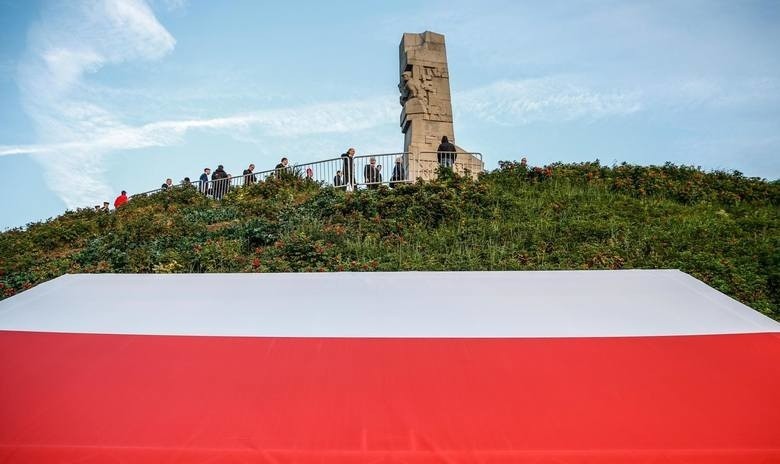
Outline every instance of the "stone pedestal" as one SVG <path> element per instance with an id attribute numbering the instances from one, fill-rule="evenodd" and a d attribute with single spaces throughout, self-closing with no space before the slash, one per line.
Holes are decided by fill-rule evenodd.
<path id="1" fill-rule="evenodd" d="M 448 69 L 444 35 L 427 31 L 423 33 L 404 33 L 399 50 L 400 102 L 403 107 L 400 118 L 401 129 L 405 137 L 403 150 L 409 153 L 409 171 L 412 176 L 428 179 L 434 176 L 437 165 L 436 151 L 441 141 L 442 136 L 447 136 L 450 142 L 455 143 Z M 462 172 L 467 169 L 472 172 L 482 171 L 482 161 L 457 146 L 458 155 L 455 169 Z"/>

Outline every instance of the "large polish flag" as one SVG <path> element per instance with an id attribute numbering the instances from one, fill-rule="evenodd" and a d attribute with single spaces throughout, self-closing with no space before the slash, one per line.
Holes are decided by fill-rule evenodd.
<path id="1" fill-rule="evenodd" d="M 780 463 L 780 324 L 679 271 L 612 271 L 151 275 L 66 275 L 0 302 L 0 462 L 61 463 L 508 463 L 523 462 L 546 463 Z"/>

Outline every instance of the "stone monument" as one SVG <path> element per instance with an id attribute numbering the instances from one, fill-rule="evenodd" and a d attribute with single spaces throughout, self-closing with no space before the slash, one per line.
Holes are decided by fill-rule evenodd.
<path id="1" fill-rule="evenodd" d="M 400 44 L 399 65 L 400 82 L 399 86 L 402 109 L 400 119 L 401 129 L 405 137 L 403 150 L 409 154 L 409 171 L 413 179 L 419 177 L 427 179 L 435 176 L 435 171 L 438 165 L 436 151 L 443 136 L 447 136 L 450 142 L 455 143 L 448 67 L 444 35 L 428 31 L 421 33 L 404 33 Z M 482 160 L 457 146 L 456 170 L 463 172 L 467 169 L 475 173 L 483 169 Z"/>

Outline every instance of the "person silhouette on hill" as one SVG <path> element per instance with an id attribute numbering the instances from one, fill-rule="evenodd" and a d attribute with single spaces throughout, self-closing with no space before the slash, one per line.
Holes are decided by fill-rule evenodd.
<path id="1" fill-rule="evenodd" d="M 437 156 L 438 162 L 440 166 L 445 167 L 452 168 L 455 163 L 457 155 L 455 145 L 449 142 L 448 138 L 446 135 L 442 137 L 441 142 L 437 150 Z"/>
<path id="2" fill-rule="evenodd" d="M 117 209 L 123 205 L 128 202 L 127 192 L 123 190 L 119 196 L 115 199 L 114 203 L 114 207 Z"/>
<path id="3" fill-rule="evenodd" d="M 277 178 L 281 178 L 282 173 L 286 170 L 289 163 L 289 162 L 288 158 L 284 157 L 282 157 L 280 162 L 275 167 L 275 174 Z"/>
<path id="4" fill-rule="evenodd" d="M 200 182 L 200 192 L 206 195 L 211 194 L 211 189 L 209 186 L 209 176 L 211 172 L 210 168 L 204 168 L 204 172 L 200 176 L 199 180 Z"/>
<path id="5" fill-rule="evenodd" d="M 403 158 L 400 156 L 395 159 L 395 163 L 390 180 L 389 186 L 392 188 L 395 188 L 397 184 L 406 180 L 406 176 L 405 171 L 403 164 Z"/>
<path id="6" fill-rule="evenodd" d="M 213 187 L 213 194 L 215 199 L 220 200 L 224 196 L 228 189 L 228 175 L 225 171 L 223 165 L 219 165 L 212 175 Z"/>
<path id="7" fill-rule="evenodd" d="M 367 189 L 377 189 L 379 184 L 382 182 L 381 169 L 381 165 L 377 166 L 375 157 L 371 157 L 369 160 L 369 164 L 365 166 L 364 171 L 364 181 L 367 185 Z"/>
<path id="8" fill-rule="evenodd" d="M 250 164 L 247 169 L 246 168 L 243 172 L 244 180 L 244 184 L 247 185 L 252 184 L 256 182 L 256 177 L 254 173 L 253 172 L 255 168 L 255 164 Z"/>
<path id="9" fill-rule="evenodd" d="M 344 185 L 346 185 L 346 189 L 349 191 L 353 190 L 355 186 L 355 173 L 354 164 L 355 148 L 349 148 L 341 157 L 343 160 L 343 165 Z"/>

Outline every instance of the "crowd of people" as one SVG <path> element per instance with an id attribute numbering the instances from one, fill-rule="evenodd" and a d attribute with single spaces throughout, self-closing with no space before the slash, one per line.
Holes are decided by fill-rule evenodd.
<path id="1" fill-rule="evenodd" d="M 196 188 L 202 193 L 220 201 L 231 188 L 233 176 L 226 172 L 223 165 L 218 165 L 214 171 L 207 167 L 196 182 L 192 182 L 189 177 L 184 177 L 180 182 L 179 186 L 192 186 Z M 358 185 L 354 158 L 356 152 L 354 148 L 349 148 L 346 152 L 340 155 L 342 162 L 342 169 L 338 170 L 333 179 L 333 186 L 350 191 L 356 189 Z M 372 156 L 364 167 L 363 172 L 363 183 L 369 189 L 377 189 L 383 182 L 382 165 L 377 163 L 377 158 Z M 447 136 L 443 136 L 437 151 L 437 159 L 440 166 L 450 168 L 454 167 L 457 155 L 455 145 L 450 142 Z M 397 156 L 394 161 L 394 165 L 388 182 L 389 188 L 394 188 L 401 183 L 408 181 L 403 156 Z M 242 173 L 243 186 L 257 182 L 254 164 L 250 164 Z M 289 161 L 288 157 L 282 157 L 280 161 L 274 168 L 274 175 L 281 177 L 289 168 Z M 114 207 L 119 208 L 128 201 L 127 192 L 123 190 L 114 202 Z M 166 190 L 176 187 L 172 179 L 168 177 L 159 189 Z M 314 181 L 314 170 L 308 166 L 305 171 L 305 179 Z M 102 205 L 95 206 L 95 211 L 109 211 L 109 204 L 106 200 Z"/>
<path id="2" fill-rule="evenodd" d="M 342 170 L 338 170 L 333 179 L 333 185 L 348 190 L 353 190 L 357 187 L 355 161 L 354 163 L 355 149 L 350 147 L 346 152 L 341 155 L 343 165 Z M 379 185 L 383 182 L 382 170 L 382 166 L 377 164 L 377 157 L 369 157 L 369 163 L 363 167 L 363 182 L 368 189 L 377 189 Z M 399 156 L 394 159 L 394 167 L 389 180 L 389 186 L 394 189 L 398 184 L 407 180 L 403 157 Z"/>

